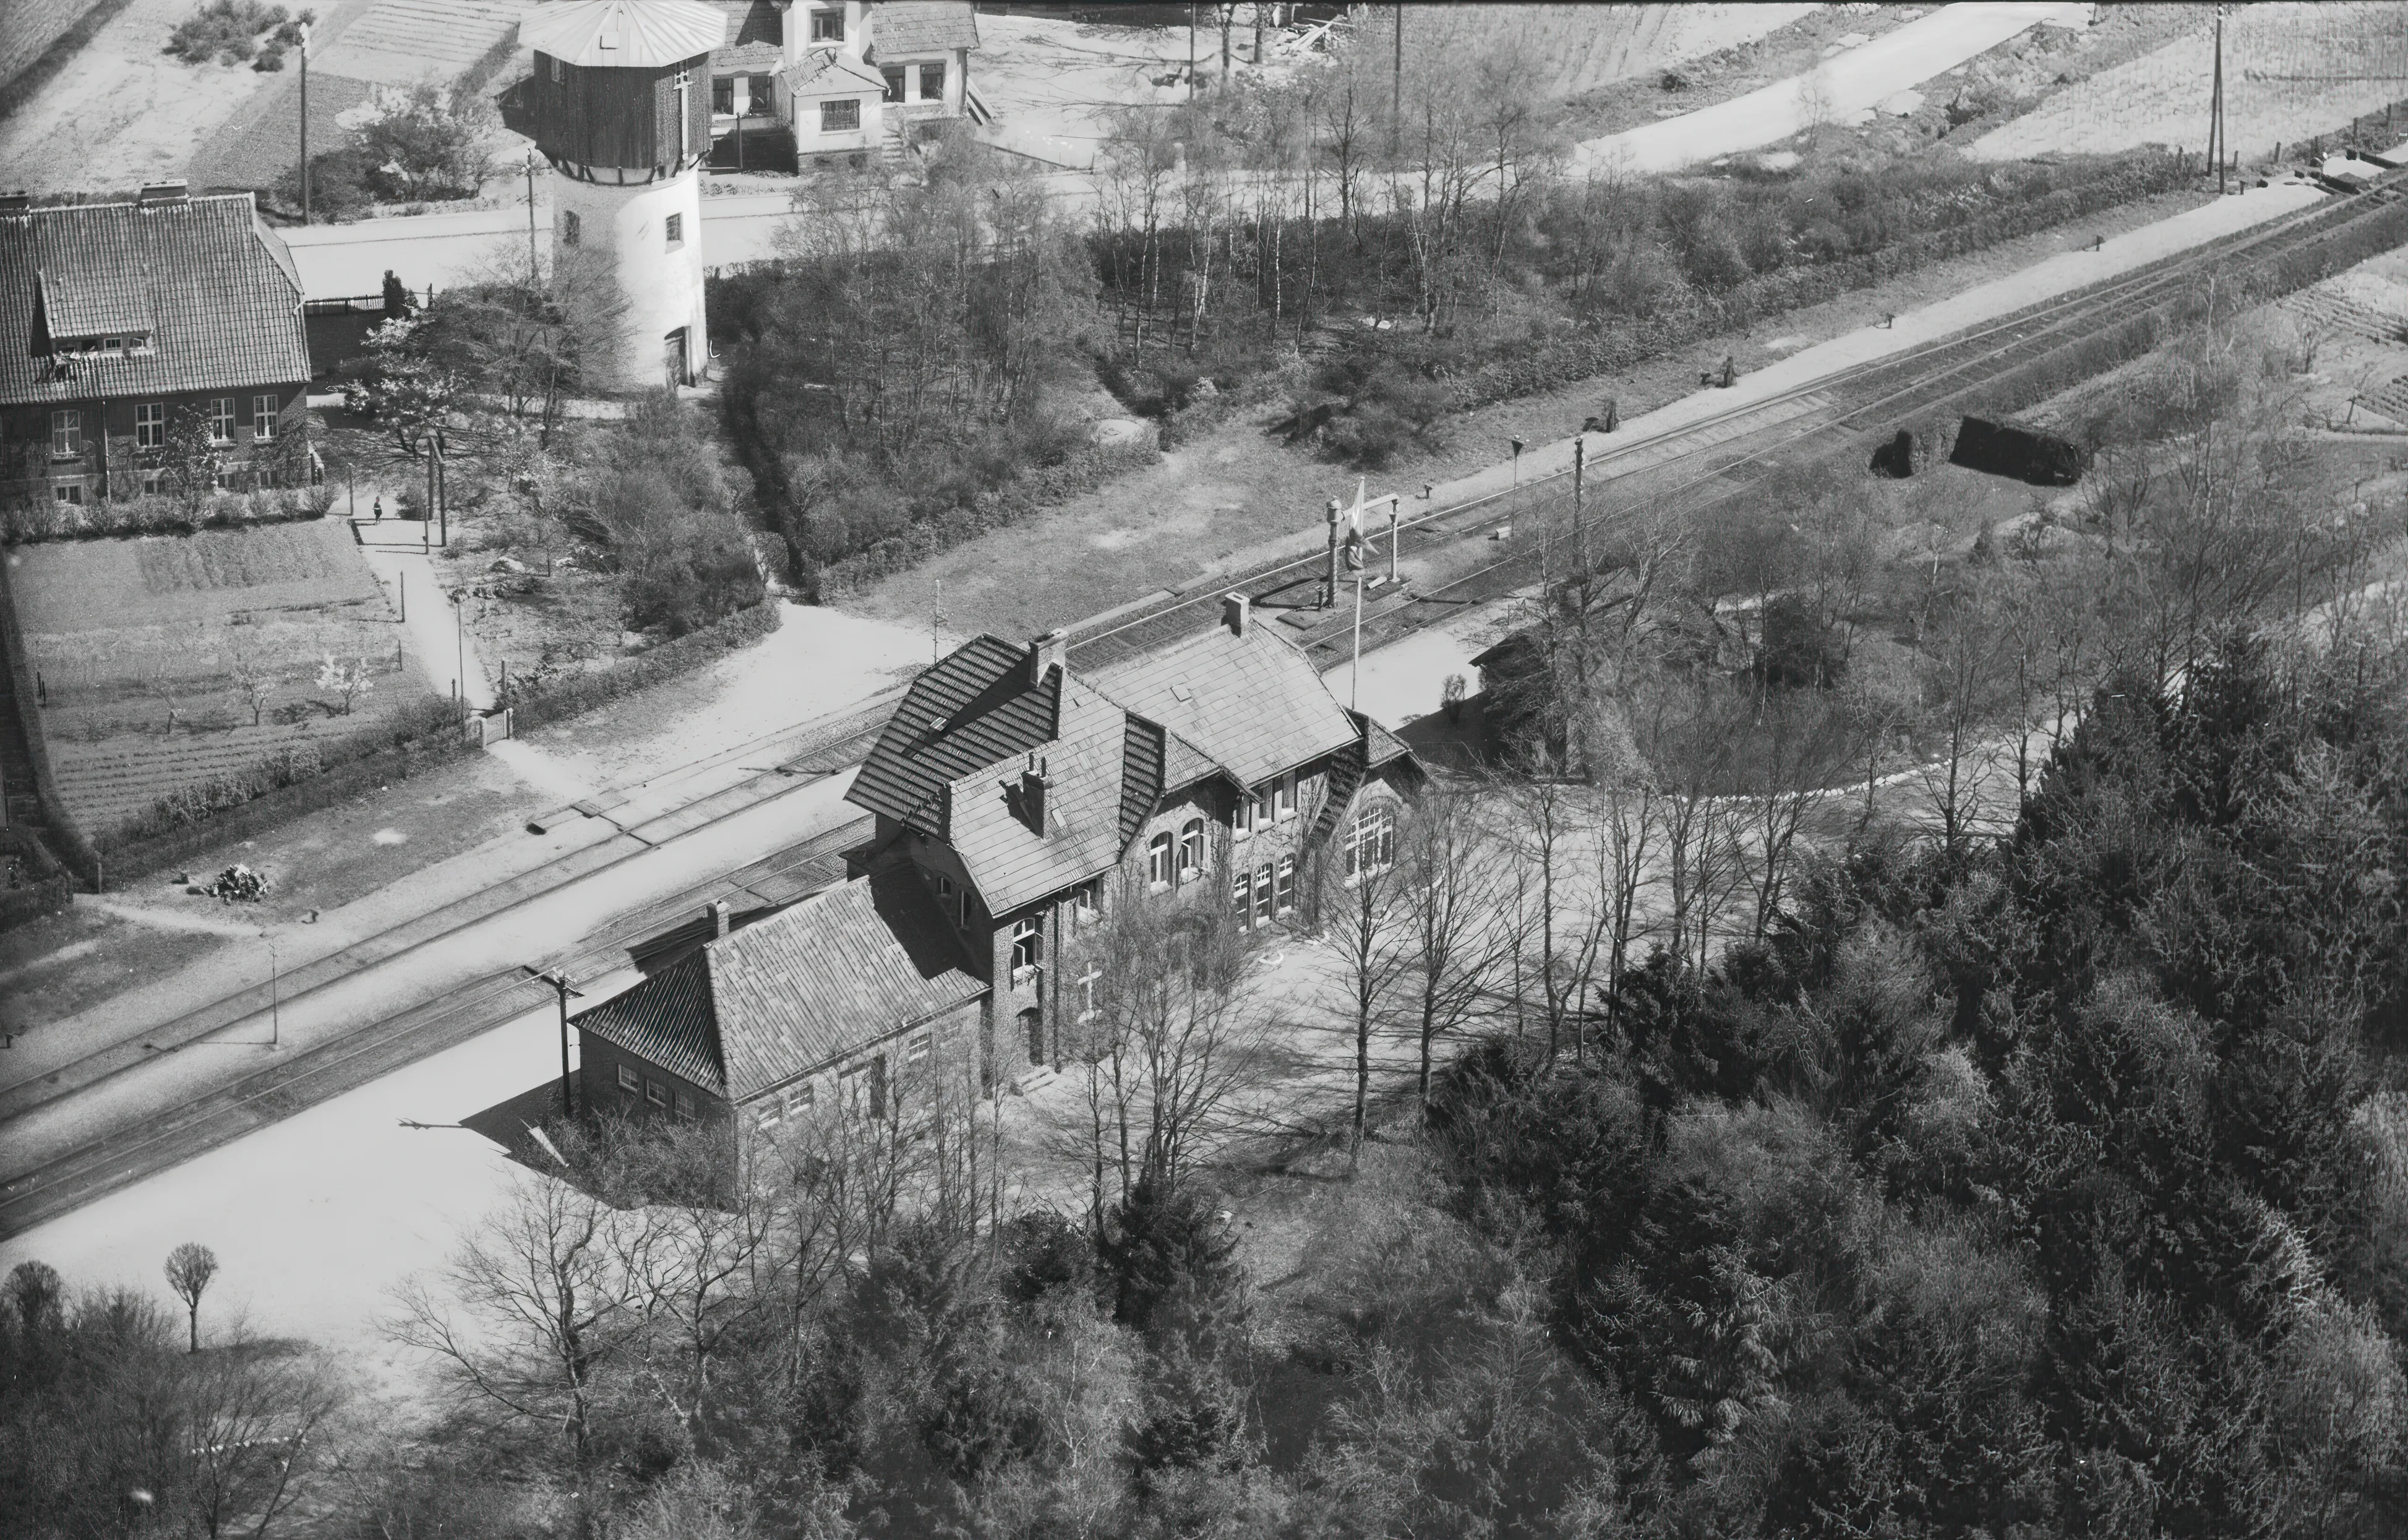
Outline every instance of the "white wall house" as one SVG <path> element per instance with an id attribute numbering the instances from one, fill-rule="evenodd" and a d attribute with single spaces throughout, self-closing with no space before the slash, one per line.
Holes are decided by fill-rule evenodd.
<path id="1" fill-rule="evenodd" d="M 871 154 L 891 158 L 904 152 L 921 122 L 973 117 L 982 110 L 968 83 L 969 58 L 979 46 L 975 15 L 969 0 L 715 0 L 729 18 L 726 41 L 712 58 L 712 131 L 715 141 L 773 122 L 791 128 L 799 166 L 866 166 Z M 716 164 L 726 166 L 736 160 L 724 148 Z"/>

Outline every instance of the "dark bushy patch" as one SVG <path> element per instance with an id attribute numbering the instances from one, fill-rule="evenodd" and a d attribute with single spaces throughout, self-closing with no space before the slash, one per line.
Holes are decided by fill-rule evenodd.
<path id="1" fill-rule="evenodd" d="M 774 604 L 763 602 L 735 612 L 716 623 L 676 638 L 606 669 L 554 678 L 530 685 L 513 676 L 503 702 L 513 708 L 514 724 L 519 731 L 566 719 L 607 702 L 691 672 L 777 629 L 780 612 Z"/>
<path id="2" fill-rule="evenodd" d="M 213 0 L 197 13 L 176 25 L 164 50 L 195 65 L 216 60 L 229 64 L 251 61 L 260 54 L 259 37 L 264 34 L 273 33 L 267 50 L 254 68 L 280 69 L 284 48 L 298 45 L 300 26 L 314 20 L 314 12 L 305 10 L 295 19 L 280 5 L 261 4 L 259 0 Z"/>

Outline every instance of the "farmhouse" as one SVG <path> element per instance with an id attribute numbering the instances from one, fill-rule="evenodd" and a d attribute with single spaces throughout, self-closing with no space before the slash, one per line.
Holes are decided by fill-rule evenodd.
<path id="1" fill-rule="evenodd" d="M 179 468 L 217 486 L 289 483 L 308 476 L 304 392 L 310 371 L 299 278 L 285 245 L 259 220 L 251 194 L 191 197 L 181 182 L 146 188 L 136 201 L 34 209 L 22 194 L 0 201 L 0 484 L 11 497 L 77 504 L 156 491 Z"/>
<path id="2" fill-rule="evenodd" d="M 984 111 L 968 82 L 969 55 L 980 47 L 973 8 L 966 0 L 715 0 L 728 17 L 726 40 L 712 55 L 711 134 L 723 165 L 744 164 L 741 138 L 751 122 L 771 121 L 791 130 L 799 165 L 866 166 L 872 152 L 888 159 L 902 154 L 908 135 L 924 131 L 923 125 L 971 117 Z"/>
<path id="3" fill-rule="evenodd" d="M 628 992 L 581 1014 L 588 1106 L 650 1115 L 712 1116 L 734 1105 L 767 1127 L 832 1098 L 881 1114 L 942 1072 L 984 1090 L 1065 1058 L 1074 1027 L 1094 1012 L 1099 923 L 1114 904 L 1227 905 L 1250 933 L 1283 925 L 1306 902 L 1316 868 L 1342 880 L 1393 861 L 1402 796 L 1421 775 L 1406 746 L 1368 718 L 1342 708 L 1296 646 L 1252 622 L 1248 600 L 1232 595 L 1217 629 L 1082 679 L 1072 674 L 1058 633 L 1022 645 L 982 635 L 920 674 L 895 711 L 847 796 L 876 816 L 861 876 L 749 927 L 722 925 Z"/>

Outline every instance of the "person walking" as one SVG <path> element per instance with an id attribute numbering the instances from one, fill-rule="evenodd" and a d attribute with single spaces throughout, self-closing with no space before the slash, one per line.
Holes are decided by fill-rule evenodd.
<path id="1" fill-rule="evenodd" d="M 373 515 L 375 522 L 381 522 L 383 515 L 380 493 L 374 500 L 373 509 Z"/>

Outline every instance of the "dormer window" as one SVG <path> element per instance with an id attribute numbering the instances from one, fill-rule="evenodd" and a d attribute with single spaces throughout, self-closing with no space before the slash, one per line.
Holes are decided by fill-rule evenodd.
<path id="1" fill-rule="evenodd" d="M 813 43 L 841 43 L 845 37 L 845 17 L 842 7 L 813 8 L 810 14 L 810 40 Z"/>

